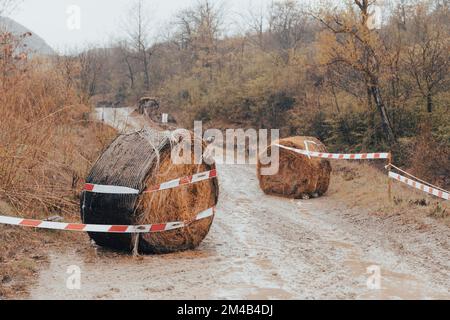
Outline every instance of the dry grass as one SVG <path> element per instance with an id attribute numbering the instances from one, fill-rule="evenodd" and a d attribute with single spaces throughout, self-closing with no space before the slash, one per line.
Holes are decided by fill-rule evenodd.
<path id="1" fill-rule="evenodd" d="M 69 246 L 81 241 L 88 242 L 87 236 L 83 234 L 27 229 L 0 225 L 0 298 L 17 297 L 25 295 L 30 282 L 36 280 L 38 267 L 47 262 L 47 253 L 52 249 Z M 58 190 L 52 184 L 46 190 L 40 185 L 24 185 L 21 191 L 19 185 L 10 192 L 2 192 L 0 199 L 0 215 L 21 216 L 31 218 L 46 218 L 53 215 L 61 215 L 65 221 L 79 221 L 79 209 L 78 198 L 86 172 L 80 171 L 75 181 L 73 173 L 79 166 L 87 170 L 92 160 L 75 159 L 73 163 L 68 164 L 68 170 L 63 171 L 57 166 L 42 172 L 45 175 L 50 174 L 58 179 Z M 95 159 L 103 147 L 105 137 L 114 135 L 115 131 L 107 127 L 101 130 L 100 125 L 92 123 L 83 126 L 75 125 L 67 135 L 68 139 L 74 139 L 73 151 L 91 153 L 89 159 Z M 35 181 L 45 177 L 40 176 L 39 172 L 31 171 L 29 179 Z M 52 188 L 63 196 L 62 200 L 55 196 L 50 196 Z M 25 202 L 20 202 L 22 194 Z"/>
<path id="2" fill-rule="evenodd" d="M 261 169 L 267 166 L 258 161 L 257 174 L 261 188 L 266 194 L 283 196 L 293 198 L 301 198 L 306 196 L 321 195 L 325 194 L 329 188 L 331 169 L 330 162 L 325 159 L 313 158 L 309 159 L 307 156 L 301 155 L 289 150 L 279 148 L 279 161 L 280 165 L 279 172 L 275 175 L 265 176 L 261 175 Z M 316 144 L 308 144 L 310 151 L 327 152 L 326 148 L 318 139 L 311 137 L 292 137 L 290 138 L 282 139 L 277 143 L 288 147 L 305 150 L 306 148 L 305 141 L 311 141 Z"/>
<path id="3" fill-rule="evenodd" d="M 405 223 L 419 221 L 424 218 L 428 217 L 432 217 L 450 227 L 450 209 L 448 201 L 442 200 L 409 187 L 396 181 L 392 181 L 392 201 L 389 200 L 388 191 L 388 179 L 386 173 L 367 163 L 332 161 L 333 171 L 332 181 L 328 194 L 329 198 L 334 200 L 344 202 L 349 208 L 361 208 L 365 211 L 367 210 L 372 214 L 382 217 L 388 217 L 396 215 L 401 215 Z"/>
<path id="4" fill-rule="evenodd" d="M 150 194 L 144 195 L 140 203 L 138 211 L 141 217 L 139 224 L 148 224 L 165 222 L 170 221 L 191 221 L 195 218 L 197 214 L 216 205 L 218 194 L 218 186 L 214 178 L 191 185 Z M 208 233 L 213 221 L 212 217 L 195 222 L 186 228 L 175 230 L 170 232 L 147 234 L 143 235 L 143 239 L 152 247 L 161 252 L 167 252 L 191 249 L 195 248 L 201 243 Z M 175 179 L 215 169 L 214 165 L 211 167 L 204 163 L 200 165 L 177 165 L 173 164 L 170 158 L 170 150 L 167 148 L 161 156 L 160 165 L 147 179 L 147 186 L 150 186 Z M 194 152 L 192 152 L 192 161 L 194 161 Z"/>
<path id="5" fill-rule="evenodd" d="M 89 121 L 88 116 L 91 108 L 82 104 L 75 90 L 68 86 L 58 71 L 49 61 L 28 61 L 24 59 L 10 59 L 6 56 L 2 56 L 1 70 L 0 75 L 0 113 L 3 117 L 0 126 L 0 214 L 33 218 L 46 218 L 53 215 L 58 215 L 69 221 L 79 221 L 79 193 L 86 173 L 106 143 L 116 133 L 113 129 Z M 85 238 L 79 235 L 70 235 L 47 231 L 26 230 L 14 227 L 0 226 L 0 298 L 20 295 L 25 292 L 31 276 L 35 273 L 37 265 L 46 261 L 44 249 L 47 245 L 59 245 Z"/>

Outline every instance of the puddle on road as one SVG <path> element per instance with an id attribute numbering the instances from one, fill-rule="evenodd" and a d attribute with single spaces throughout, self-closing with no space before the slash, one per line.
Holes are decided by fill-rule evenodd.
<path id="1" fill-rule="evenodd" d="M 216 290 L 213 296 L 219 299 L 227 299 L 260 300 L 289 300 L 294 298 L 292 294 L 285 290 L 281 288 L 271 287 L 258 287 L 247 284 L 239 284 L 239 286 L 236 285 L 223 287 L 219 290 Z"/>
<path id="2" fill-rule="evenodd" d="M 249 295 L 248 293 L 245 297 L 246 300 L 275 300 L 273 299 L 280 300 L 288 300 L 293 298 L 291 294 L 288 292 L 282 289 L 274 288 L 259 288 Z"/>
<path id="3" fill-rule="evenodd" d="M 410 300 L 427 298 L 423 295 L 423 290 L 414 276 L 390 271 L 380 266 L 381 276 L 381 289 L 372 289 L 366 288 L 366 292 L 357 298 L 362 299 L 401 299 Z M 367 268 L 378 264 L 359 260 L 353 260 L 352 259 L 344 261 L 344 265 L 351 270 L 354 275 L 362 279 L 361 287 L 367 286 L 365 282 L 372 275 L 367 272 Z"/>
<path id="4" fill-rule="evenodd" d="M 444 292 L 440 293 L 431 292 L 427 289 L 425 284 L 418 279 L 414 275 L 391 271 L 387 268 L 379 263 L 367 261 L 363 260 L 352 244 L 341 241 L 330 241 L 330 244 L 337 248 L 342 249 L 346 251 L 346 258 L 342 264 L 358 279 L 361 284 L 361 288 L 366 291 L 356 298 L 361 299 L 365 299 L 369 300 L 374 299 L 388 300 L 397 299 L 406 300 L 429 299 L 449 299 L 449 295 Z M 366 269 L 371 266 L 379 266 L 381 273 L 381 289 L 371 289 L 367 288 L 367 281 L 371 275 Z"/>

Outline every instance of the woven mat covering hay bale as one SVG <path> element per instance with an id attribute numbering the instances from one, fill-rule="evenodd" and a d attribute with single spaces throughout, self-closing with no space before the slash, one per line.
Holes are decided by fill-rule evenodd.
<path id="1" fill-rule="evenodd" d="M 90 224 L 132 225 L 153 224 L 193 220 L 197 214 L 216 205 L 218 198 L 218 188 L 217 179 L 211 179 L 193 184 L 172 189 L 138 195 L 101 194 L 84 192 L 81 198 L 81 211 L 83 223 Z M 174 165 L 171 160 L 171 133 L 147 130 L 130 134 L 120 135 L 99 158 L 87 178 L 87 183 L 128 187 L 140 190 L 172 180 L 215 169 L 215 165 L 211 166 L 204 163 L 200 165 L 191 164 Z M 157 233 L 139 234 L 138 250 L 142 253 L 165 253 L 192 249 L 198 246 L 208 233 L 214 217 L 210 217 L 195 222 L 185 228 Z M 89 235 L 98 245 L 115 249 L 129 251 L 133 249 L 135 235 L 103 233 L 89 233 Z"/>
<path id="2" fill-rule="evenodd" d="M 261 176 L 261 168 L 265 167 L 258 159 L 257 173 L 261 189 L 267 194 L 283 196 L 290 198 L 300 199 L 306 196 L 320 196 L 327 192 L 330 181 L 330 176 L 332 169 L 329 161 L 325 159 L 313 158 L 309 159 L 307 156 L 296 153 L 292 151 L 272 146 L 269 147 L 269 155 L 272 148 L 279 148 L 279 171 L 276 175 Z M 316 143 L 308 143 L 308 147 L 310 151 L 327 152 L 326 148 L 318 139 L 311 137 L 292 137 L 279 140 L 275 144 L 283 145 L 288 147 L 306 150 L 305 141 L 311 141 Z"/>

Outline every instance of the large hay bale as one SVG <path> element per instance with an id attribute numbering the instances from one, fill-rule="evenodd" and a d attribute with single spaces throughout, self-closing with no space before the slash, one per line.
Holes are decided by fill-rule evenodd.
<path id="1" fill-rule="evenodd" d="M 162 223 L 193 220 L 197 214 L 216 205 L 218 198 L 218 187 L 217 178 L 204 181 L 172 189 L 139 195 L 102 194 L 83 192 L 81 199 L 83 223 L 90 224 L 135 225 Z M 173 164 L 171 160 L 171 133 L 146 130 L 135 133 L 120 135 L 99 158 L 89 174 L 86 183 L 121 186 L 142 190 L 155 185 L 175 179 L 215 169 L 214 165 L 210 166 L 204 163 L 200 165 L 189 164 L 177 165 Z M 210 217 L 193 223 L 187 227 L 180 229 L 158 233 L 148 233 L 139 235 L 138 250 L 142 253 L 164 253 L 192 249 L 198 246 L 208 233 L 214 217 Z M 134 236 L 129 234 L 89 233 L 89 235 L 98 245 L 116 249 L 130 251 L 134 246 Z"/>
<path id="2" fill-rule="evenodd" d="M 269 147 L 269 155 L 272 148 L 279 148 L 279 171 L 276 175 L 261 176 L 261 168 L 265 167 L 258 159 L 257 173 L 261 188 L 266 194 L 273 195 L 278 195 L 298 199 L 308 196 L 320 196 L 327 192 L 330 180 L 330 176 L 332 169 L 329 161 L 325 159 L 313 158 L 285 149 L 277 147 L 273 145 Z M 292 138 L 281 139 L 273 144 L 283 145 L 288 147 L 306 150 L 305 141 L 312 141 L 316 144 L 308 143 L 308 147 L 310 151 L 327 152 L 326 148 L 318 139 L 311 137 L 290 137 Z"/>

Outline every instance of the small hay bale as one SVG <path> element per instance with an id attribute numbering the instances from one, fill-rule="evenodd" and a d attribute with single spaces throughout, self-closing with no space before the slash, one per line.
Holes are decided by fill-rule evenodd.
<path id="1" fill-rule="evenodd" d="M 218 184 L 217 179 L 212 179 L 172 189 L 140 195 L 120 195 L 83 192 L 81 199 L 81 212 L 83 223 L 88 224 L 134 225 L 152 224 L 183 221 L 191 221 L 199 213 L 216 205 L 218 198 Z M 94 184 L 123 186 L 140 190 L 144 190 L 148 187 L 179 178 L 215 169 L 215 165 L 200 164 L 176 165 L 171 162 L 171 133 L 148 130 L 122 135 L 113 142 L 99 158 L 89 174 L 86 182 Z M 139 234 L 138 251 L 145 254 L 173 252 L 192 249 L 198 246 L 208 233 L 214 217 L 210 217 L 193 223 L 187 227 L 180 229 L 158 233 Z M 88 234 L 98 245 L 119 250 L 131 251 L 134 246 L 134 235 L 126 234 L 96 233 Z"/>
<path id="2" fill-rule="evenodd" d="M 309 159 L 306 155 L 302 155 L 279 147 L 279 173 L 269 176 L 261 176 L 261 168 L 265 167 L 258 159 L 257 174 L 261 188 L 266 194 L 284 196 L 290 198 L 301 199 L 305 197 L 321 196 L 327 192 L 329 186 L 331 173 L 332 169 L 329 161 L 325 159 L 315 158 Z M 326 148 L 318 139 L 310 137 L 291 137 L 277 141 L 277 144 L 283 145 L 289 147 L 306 150 L 305 141 L 312 141 L 317 144 L 308 143 L 309 151 L 327 152 Z M 269 146 L 269 155 L 271 150 L 275 146 Z"/>

